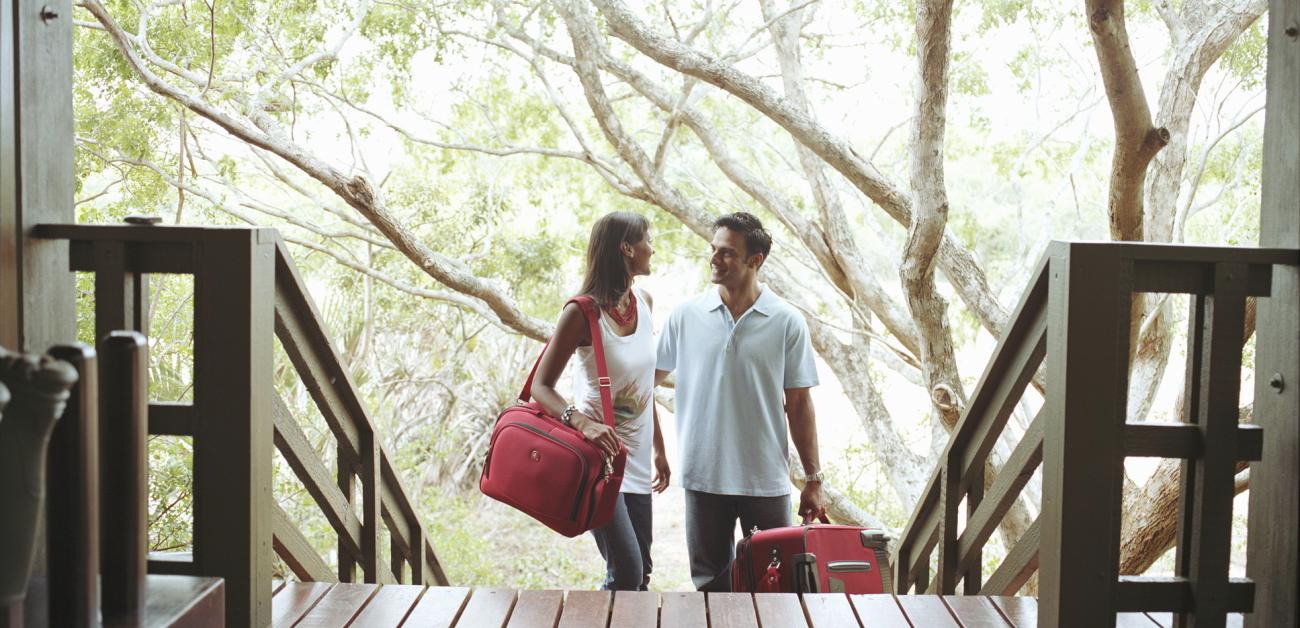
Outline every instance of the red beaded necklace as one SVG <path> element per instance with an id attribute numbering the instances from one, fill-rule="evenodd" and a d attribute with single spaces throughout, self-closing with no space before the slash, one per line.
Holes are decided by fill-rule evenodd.
<path id="1" fill-rule="evenodd" d="M 635 292 L 631 291 L 629 293 L 628 304 L 623 312 L 619 311 L 616 305 L 607 310 L 612 320 L 622 327 L 630 326 L 637 319 L 637 312 Z"/>

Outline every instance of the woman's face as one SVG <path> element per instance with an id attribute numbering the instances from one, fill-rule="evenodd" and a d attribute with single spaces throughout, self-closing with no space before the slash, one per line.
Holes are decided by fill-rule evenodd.
<path id="1" fill-rule="evenodd" d="M 651 234 L 648 229 L 641 241 L 635 244 L 624 244 L 624 253 L 627 258 L 628 269 L 632 276 L 648 275 L 651 271 L 650 261 L 654 251 L 651 241 Z"/>

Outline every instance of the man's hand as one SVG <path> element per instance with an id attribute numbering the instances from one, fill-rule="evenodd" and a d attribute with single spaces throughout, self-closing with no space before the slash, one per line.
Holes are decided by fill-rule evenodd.
<path id="1" fill-rule="evenodd" d="M 807 482 L 801 493 L 799 511 L 803 523 L 809 523 L 826 515 L 826 503 L 821 490 L 821 482 Z"/>
<path id="2" fill-rule="evenodd" d="M 656 452 L 654 457 L 655 475 L 652 484 L 652 491 L 656 493 L 661 493 L 666 490 L 669 486 L 671 474 L 670 466 L 666 456 L 660 452 Z"/>

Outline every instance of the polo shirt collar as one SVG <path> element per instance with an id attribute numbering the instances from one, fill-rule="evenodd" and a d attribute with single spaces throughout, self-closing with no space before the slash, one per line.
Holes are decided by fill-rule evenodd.
<path id="1" fill-rule="evenodd" d="M 770 316 L 775 297 L 766 285 L 759 283 L 760 295 L 751 307 L 754 311 L 765 316 Z M 707 292 L 704 304 L 706 311 L 714 311 L 724 306 L 723 302 L 720 295 L 720 286 L 711 286 Z"/>

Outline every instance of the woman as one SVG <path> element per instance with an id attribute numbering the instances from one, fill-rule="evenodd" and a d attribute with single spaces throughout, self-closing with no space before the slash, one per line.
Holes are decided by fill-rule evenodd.
<path id="1" fill-rule="evenodd" d="M 587 251 L 586 274 L 579 293 L 593 298 L 601 312 L 600 333 L 612 392 L 616 429 L 607 427 L 602 412 L 590 327 L 580 307 L 569 303 L 561 312 L 555 333 L 540 362 L 530 394 L 551 416 L 566 417 L 586 438 L 611 455 L 617 454 L 622 443 L 629 451 L 619 501 L 611 523 L 591 531 L 608 567 L 603 590 L 647 590 L 651 568 L 651 492 L 661 492 L 668 487 L 670 474 L 653 400 L 655 347 L 649 295 L 633 288 L 634 278 L 650 273 L 651 246 L 648 221 L 638 214 L 617 211 L 602 217 L 593 225 Z M 573 402 L 566 401 L 553 387 L 574 353 L 577 357 Z"/>

